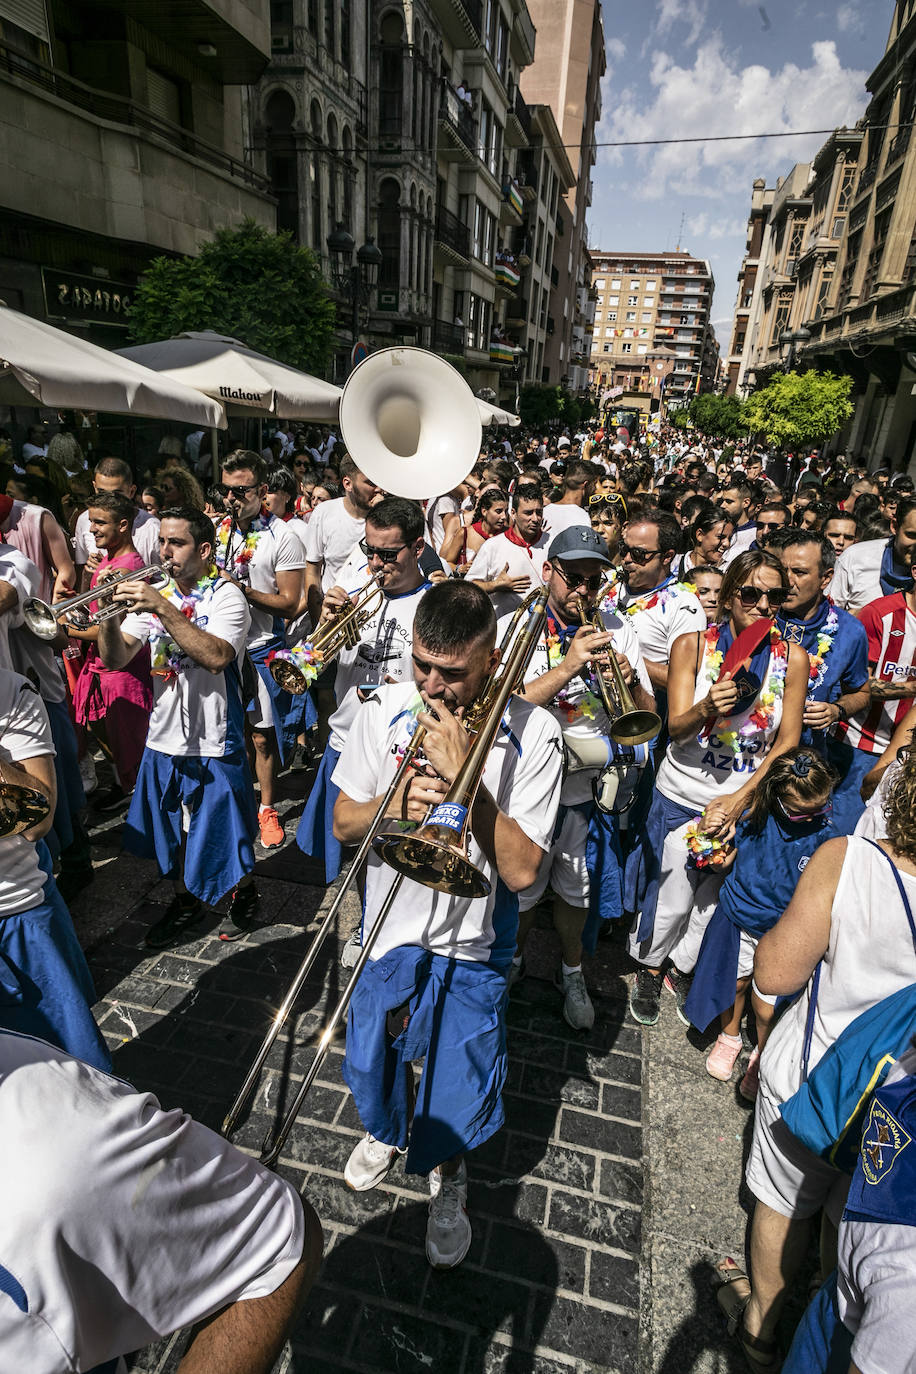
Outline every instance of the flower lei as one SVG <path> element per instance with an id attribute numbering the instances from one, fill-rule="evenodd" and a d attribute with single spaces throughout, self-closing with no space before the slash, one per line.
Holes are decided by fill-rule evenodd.
<path id="1" fill-rule="evenodd" d="M 604 708 L 601 699 L 588 688 L 575 702 L 570 700 L 568 686 L 560 689 L 555 698 L 555 706 L 565 715 L 567 725 L 578 719 L 594 720 L 598 711 Z M 559 636 L 551 631 L 545 634 L 549 670 L 559 665 L 565 656 L 563 646 Z"/>
<path id="2" fill-rule="evenodd" d="M 767 676 L 762 686 L 755 706 L 744 723 L 736 729 L 728 726 L 727 718 L 717 720 L 697 737 L 701 744 L 707 742 L 712 734 L 716 734 L 722 746 L 731 749 L 736 756 L 741 755 L 743 742 L 748 741 L 757 734 L 769 730 L 774 718 L 776 701 L 783 696 L 788 658 L 788 647 L 779 630 L 774 625 L 770 633 L 771 658 Z M 717 681 L 723 660 L 723 653 L 717 647 L 722 625 L 714 624 L 706 630 L 704 664 L 706 680 L 712 683 Z"/>
<path id="3" fill-rule="evenodd" d="M 632 617 L 643 611 L 659 607 L 664 614 L 670 603 L 676 600 L 678 594 L 697 592 L 693 583 L 670 581 L 630 603 L 623 613 Z M 610 589 L 602 605 L 602 609 L 616 612 L 622 585 L 618 580 Z"/>
<path id="4" fill-rule="evenodd" d="M 323 667 L 324 656 L 320 650 L 315 650 L 310 642 L 303 642 L 290 647 L 272 651 L 267 656 L 265 662 L 268 669 L 275 659 L 284 660 L 291 663 L 305 677 L 307 686 L 311 686 Z"/>
<path id="5" fill-rule="evenodd" d="M 270 526 L 271 516 L 263 506 L 260 512 L 252 521 L 240 547 L 234 546 L 232 554 L 232 568 L 241 570 L 250 563 L 260 538 Z M 221 569 L 225 568 L 233 526 L 232 517 L 226 516 L 217 527 L 215 557 L 216 565 Z M 235 534 L 241 535 L 241 531 L 236 527 Z"/>
<path id="6" fill-rule="evenodd" d="M 151 629 L 149 643 L 151 659 L 151 670 L 154 675 L 161 676 L 166 684 L 175 681 L 179 672 L 183 671 L 187 662 L 184 652 L 169 635 L 158 616 L 152 615 L 149 620 Z M 178 609 L 189 622 L 195 622 L 197 605 L 219 580 L 213 565 L 186 595 L 181 592 L 176 582 L 170 578 L 166 584 L 158 589 L 163 596 L 174 602 L 177 596 Z"/>
<path id="7" fill-rule="evenodd" d="M 810 700 L 815 691 L 822 683 L 826 674 L 826 659 L 831 649 L 838 629 L 839 619 L 835 606 L 831 605 L 825 624 L 816 634 L 816 652 L 809 655 L 810 666 L 807 695 Z"/>
<path id="8" fill-rule="evenodd" d="M 687 865 L 699 869 L 707 867 L 714 869 L 723 867 L 732 847 L 732 841 L 708 835 L 700 830 L 702 817 L 698 817 L 686 824 L 685 839 L 688 851 Z"/>

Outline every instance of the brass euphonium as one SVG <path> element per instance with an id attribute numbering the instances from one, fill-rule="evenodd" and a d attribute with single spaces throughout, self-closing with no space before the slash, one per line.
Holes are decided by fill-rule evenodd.
<path id="1" fill-rule="evenodd" d="M 645 743 L 656 737 L 661 730 L 662 722 L 658 713 L 638 709 L 626 684 L 612 644 L 607 652 L 609 666 L 607 670 L 596 664 L 593 667 L 604 707 L 610 723 L 610 737 L 620 746 L 633 746 Z M 582 596 L 577 599 L 581 623 L 590 626 L 598 633 L 607 633 L 597 607 L 590 612 Z"/>

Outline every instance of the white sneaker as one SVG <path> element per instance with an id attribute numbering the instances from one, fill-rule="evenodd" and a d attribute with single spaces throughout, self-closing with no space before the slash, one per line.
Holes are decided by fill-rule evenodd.
<path id="1" fill-rule="evenodd" d="M 355 967 L 362 951 L 361 931 L 358 927 L 346 942 L 339 957 L 339 962 L 342 968 L 351 969 Z"/>
<path id="2" fill-rule="evenodd" d="M 457 1174 L 450 1177 L 443 1176 L 438 1168 L 429 1175 L 431 1197 L 426 1239 L 426 1252 L 429 1263 L 436 1269 L 447 1269 L 457 1266 L 466 1256 L 471 1245 L 472 1231 L 466 1209 L 467 1187 L 467 1174 L 466 1165 L 463 1159 Z"/>
<path id="3" fill-rule="evenodd" d="M 378 1140 L 368 1132 L 351 1153 L 344 1170 L 344 1179 L 348 1186 L 355 1191 L 366 1191 L 372 1189 L 386 1177 L 393 1165 L 397 1156 L 406 1154 L 406 1150 L 401 1150 Z"/>
<path id="4" fill-rule="evenodd" d="M 83 759 L 79 762 L 79 769 L 85 795 L 88 795 L 98 788 L 98 781 L 95 763 L 92 755 L 87 752 Z"/>
<path id="5" fill-rule="evenodd" d="M 579 970 L 564 975 L 561 968 L 555 977 L 555 986 L 564 994 L 563 1015 L 565 1020 L 574 1030 L 589 1030 L 593 1027 L 595 1019 L 595 1010 L 587 991 L 583 973 Z"/>

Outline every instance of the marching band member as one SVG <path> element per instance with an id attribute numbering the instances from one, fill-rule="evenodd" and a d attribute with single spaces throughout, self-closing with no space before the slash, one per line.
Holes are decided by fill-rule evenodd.
<path id="1" fill-rule="evenodd" d="M 307 527 L 306 591 L 309 611 L 313 624 L 317 624 L 321 614 L 323 597 L 336 582 L 338 574 L 357 543 L 364 536 L 366 514 L 381 494 L 380 488 L 361 472 L 352 458 L 347 454 L 340 462 L 339 473 L 344 496 L 320 503 L 313 511 Z"/>
<path id="2" fill-rule="evenodd" d="M 491 597 L 497 617 L 514 611 L 525 597 L 540 581 L 550 539 L 543 529 L 544 506 L 542 490 L 537 483 L 522 483 L 516 489 L 513 496 L 512 522 L 509 529 L 486 540 L 474 555 L 466 577 L 475 582 Z"/>
<path id="3" fill-rule="evenodd" d="M 253 789 L 245 746 L 241 664 L 250 625 L 250 613 L 241 589 L 230 579 L 221 578 L 212 561 L 216 535 L 211 520 L 190 506 L 164 512 L 160 532 L 161 556 L 170 565 L 171 581 L 161 592 L 146 582 L 124 582 L 112 596 L 128 612 L 119 625 L 113 617 L 100 623 L 98 646 L 104 665 L 122 670 L 147 642 L 150 648 L 154 684 L 154 703 L 148 737 L 124 831 L 124 845 L 130 852 L 156 860 L 163 876 L 173 879 L 175 894 L 163 917 L 148 930 L 145 943 L 152 948 L 164 948 L 179 941 L 184 931 L 203 917 L 202 902 L 213 903 L 231 889 L 232 897 L 220 938 L 231 939 L 252 926 L 258 893 L 250 876 L 254 866 L 252 839 L 257 826 Z"/>
<path id="4" fill-rule="evenodd" d="M 472 811 L 470 857 L 492 884 L 490 895 L 479 899 L 454 898 L 406 879 L 355 990 L 350 1009 L 343 1073 L 367 1132 L 347 1161 L 344 1179 L 358 1192 L 383 1181 L 398 1155 L 406 1153 L 407 1172 L 429 1174 L 431 1199 L 426 1241 L 427 1258 L 434 1267 L 451 1268 L 464 1258 L 471 1243 L 464 1154 L 489 1138 L 503 1122 L 501 1091 L 506 1075 L 505 1011 L 507 976 L 518 928 L 518 894 L 532 883 L 550 842 L 559 798 L 562 759 L 559 729 L 547 713 L 513 695 L 487 762 Z M 445 795 L 471 745 L 459 717 L 486 685 L 497 665 L 496 619 L 486 595 L 470 583 L 446 581 L 429 589 L 418 608 L 413 625 L 414 683 L 379 686 L 357 712 L 332 780 L 340 789 L 334 813 L 334 830 L 341 843 L 355 844 L 365 835 L 417 721 L 427 729 L 424 750 L 429 767 L 415 769 L 391 805 L 385 829 L 399 829 L 405 821 L 420 821 Z M 394 874 L 373 852 L 367 868 L 364 926 L 372 926 Z M 411 1120 L 412 1061 L 426 1059 Z"/>
<path id="5" fill-rule="evenodd" d="M 590 606 L 611 567 L 603 543 L 590 526 L 569 526 L 553 539 L 541 574 L 549 595 L 545 634 L 531 659 L 524 689 L 525 699 L 549 709 L 565 735 L 608 741 L 611 726 L 593 676 L 603 650 L 612 649 L 638 709 L 654 710 L 654 697 L 632 624 L 616 613 L 602 611 L 603 634 L 580 622 L 579 596 Z M 621 913 L 620 842 L 615 820 L 598 807 L 591 785 L 600 773 L 597 766 L 569 773 L 563 782 L 557 832 L 541 861 L 535 882 L 519 894 L 519 938 L 510 981 L 523 975 L 523 949 L 534 918 L 534 910 L 550 884 L 554 889 L 553 920 L 562 945 L 562 963 L 556 982 L 563 995 L 563 1018 L 575 1029 L 590 1029 L 595 1015 L 582 972 L 583 932 L 592 953 L 600 920 L 618 919 Z"/>
<path id="6" fill-rule="evenodd" d="M 414 616 L 423 594 L 430 585 L 417 563 L 424 544 L 424 519 L 419 505 L 402 497 L 386 497 L 367 512 L 364 536 L 339 573 L 340 580 L 326 593 L 322 613 L 323 623 L 347 606 L 350 596 L 374 576 L 381 592 L 375 611 L 358 631 L 358 642 L 339 654 L 334 686 L 337 708 L 329 722 L 330 736 L 295 837 L 304 853 L 324 861 L 326 880 L 330 884 L 341 870 L 341 848 L 333 833 L 333 813 L 338 790 L 331 780 L 350 728 L 360 706 L 359 688 L 371 689 L 382 683 L 412 681 L 411 643 Z M 349 948 L 348 957 L 358 948 L 358 934 Z"/>
<path id="7" fill-rule="evenodd" d="M 297 614 L 302 599 L 305 559 L 300 543 L 279 518 L 267 511 L 263 504 L 267 493 L 264 465 L 257 454 L 240 449 L 223 460 L 222 477 L 227 513 L 216 529 L 215 560 L 221 577 L 234 583 L 243 594 L 250 610 L 250 629 L 246 650 L 257 671 L 255 706 L 248 719 L 256 776 L 260 791 L 258 813 L 259 839 L 264 848 L 280 847 L 286 836 L 274 804 L 277 773 L 294 751 L 298 737 L 308 725 L 311 704 L 307 693 L 296 698 L 279 687 L 267 668 L 267 657 L 286 644 L 285 622 Z"/>

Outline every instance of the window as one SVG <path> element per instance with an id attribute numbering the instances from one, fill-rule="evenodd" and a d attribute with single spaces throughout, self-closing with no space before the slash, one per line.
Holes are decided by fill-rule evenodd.
<path id="1" fill-rule="evenodd" d="M 499 15 L 496 43 L 495 65 L 502 80 L 505 81 L 507 73 L 507 58 L 509 42 L 509 29 L 504 19 Z"/>
<path id="2" fill-rule="evenodd" d="M 645 282 L 644 290 L 645 294 L 654 294 L 656 290 L 656 280 Z"/>
<path id="3" fill-rule="evenodd" d="M 635 311 L 627 311 L 625 316 L 626 322 L 635 322 L 637 316 Z"/>
<path id="4" fill-rule="evenodd" d="M 595 322 L 600 322 L 603 317 L 601 310 L 596 310 L 594 317 Z"/>
<path id="5" fill-rule="evenodd" d="M 639 344 L 637 347 L 637 354 L 646 354 L 648 350 L 648 344 Z"/>
<path id="6" fill-rule="evenodd" d="M 467 347 L 486 353 L 489 349 L 490 329 L 490 303 L 469 292 L 468 302 Z"/>
<path id="7" fill-rule="evenodd" d="M 629 295 L 626 303 L 630 306 L 638 306 L 639 297 L 636 295 Z"/>
<path id="8" fill-rule="evenodd" d="M 308 0 L 306 14 L 308 31 L 317 36 L 318 28 L 318 0 Z"/>
<path id="9" fill-rule="evenodd" d="M 599 291 L 603 291 L 605 287 L 605 278 L 600 278 L 596 279 L 592 282 L 593 287 Z"/>
<path id="10" fill-rule="evenodd" d="M 338 0 L 339 6 L 340 30 L 340 60 L 342 65 L 349 68 L 352 60 L 351 37 L 351 0 Z"/>
<path id="11" fill-rule="evenodd" d="M 787 328 L 793 296 L 793 291 L 780 291 L 774 312 L 770 340 L 770 347 L 778 347 L 780 336 Z"/>
<path id="12" fill-rule="evenodd" d="M 647 324 L 651 322 L 652 318 L 652 311 L 643 312 L 641 316 L 641 321 L 643 324 Z"/>
<path id="13" fill-rule="evenodd" d="M 638 291 L 640 287 L 640 281 L 637 279 L 630 281 L 630 291 Z"/>
<path id="14" fill-rule="evenodd" d="M 615 333 L 614 327 L 605 327 L 605 337 L 613 337 Z"/>
<path id="15" fill-rule="evenodd" d="M 325 45 L 331 55 L 335 55 L 335 22 L 336 18 L 335 5 L 327 0 L 325 0 L 324 28 L 325 34 Z"/>
<path id="16" fill-rule="evenodd" d="M 616 322 L 617 318 L 617 312 L 608 312 L 606 316 L 607 321 L 612 322 Z"/>
<path id="17" fill-rule="evenodd" d="M 632 353 L 632 344 L 624 342 L 621 346 L 621 352 L 625 354 Z"/>
<path id="18" fill-rule="evenodd" d="M 485 211 L 482 204 L 478 199 L 475 203 L 471 248 L 472 256 L 479 259 L 482 255 L 484 228 L 484 219 Z"/>
<path id="19" fill-rule="evenodd" d="M 603 348 L 603 353 L 609 353 L 611 350 L 611 345 L 608 343 L 604 343 Z"/>
<path id="20" fill-rule="evenodd" d="M 622 283 L 620 279 L 616 279 L 611 281 L 611 288 L 618 291 L 621 287 Z"/>
<path id="21" fill-rule="evenodd" d="M 610 306 L 617 306 L 619 303 L 619 296 L 615 295 L 609 295 L 606 299 L 606 304 Z"/>

